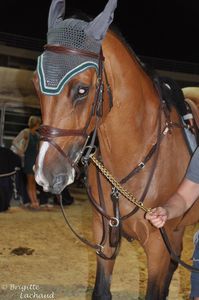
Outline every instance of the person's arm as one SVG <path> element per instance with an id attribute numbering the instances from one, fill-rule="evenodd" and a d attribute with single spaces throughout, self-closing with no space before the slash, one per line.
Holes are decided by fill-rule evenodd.
<path id="1" fill-rule="evenodd" d="M 23 157 L 24 154 L 28 144 L 29 138 L 29 129 L 23 129 L 14 139 L 12 143 L 12 146 L 14 146 L 14 148 L 11 147 L 11 150 L 20 156 Z"/>
<path id="2" fill-rule="evenodd" d="M 155 227 L 159 228 L 163 226 L 167 220 L 183 215 L 193 204 L 199 196 L 199 184 L 192 181 L 186 178 L 185 178 L 180 185 L 175 194 L 172 195 L 169 199 L 164 206 L 155 208 L 150 212 L 148 212 L 145 216 L 145 218 L 151 222 Z"/>

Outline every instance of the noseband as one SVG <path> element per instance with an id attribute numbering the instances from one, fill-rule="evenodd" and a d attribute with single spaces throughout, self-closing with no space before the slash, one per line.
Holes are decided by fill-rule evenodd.
<path id="1" fill-rule="evenodd" d="M 58 45 L 50 45 L 48 44 L 44 46 L 44 50 L 65 55 L 75 54 L 76 55 L 89 57 L 93 58 L 98 59 L 99 63 L 98 62 L 99 67 L 97 79 L 96 91 L 90 114 L 85 126 L 83 129 L 64 129 L 52 127 L 48 125 L 41 125 L 39 130 L 40 136 L 40 140 L 47 142 L 51 145 L 65 158 L 70 162 L 71 166 L 78 170 L 76 165 L 81 157 L 81 156 L 77 159 L 75 161 L 71 161 L 70 159 L 62 149 L 54 140 L 54 138 L 68 136 L 80 136 L 85 138 L 85 144 L 80 152 L 82 156 L 83 150 L 86 146 L 89 138 L 89 133 L 88 135 L 87 130 L 90 124 L 92 118 L 95 114 L 98 118 L 102 116 L 102 103 L 103 85 L 103 81 L 102 77 L 104 68 L 103 64 L 104 60 L 102 49 L 99 54 L 99 55 L 93 52 L 86 51 L 82 50 L 73 49 Z"/>

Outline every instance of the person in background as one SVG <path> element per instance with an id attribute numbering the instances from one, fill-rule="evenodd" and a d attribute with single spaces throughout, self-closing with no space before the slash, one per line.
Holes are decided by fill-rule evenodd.
<path id="1" fill-rule="evenodd" d="M 191 299 L 198 300 L 199 300 L 199 274 L 195 272 L 191 272 L 191 296 L 190 294 Z M 194 246 L 194 250 L 192 258 L 193 262 L 193 267 L 198 268 L 199 270 L 199 229 L 194 235 L 193 240 Z"/>
<path id="2" fill-rule="evenodd" d="M 13 191 L 13 184 L 12 177 L 17 171 L 21 166 L 21 161 L 19 157 L 8 148 L 2 147 L 0 147 L 0 212 L 3 212 L 8 210 L 10 206 L 10 202 L 12 197 Z"/>
<path id="3" fill-rule="evenodd" d="M 180 216 L 184 214 L 194 203 L 199 197 L 199 148 L 198 146 L 192 157 L 186 173 L 184 178 L 174 194 L 167 201 L 164 206 L 160 207 L 153 208 L 150 212 L 146 213 L 145 218 L 151 222 L 153 226 L 159 228 L 163 227 L 166 221 Z M 191 290 L 190 299 L 199 300 L 199 272 L 192 272 L 191 277 Z M 193 266 L 199 268 L 199 249 L 198 238 L 194 239 L 195 248 L 193 256 Z"/>
<path id="4" fill-rule="evenodd" d="M 41 123 L 41 121 L 40 117 L 36 116 L 30 116 L 29 120 L 28 121 L 28 128 L 23 129 L 16 137 L 13 141 L 12 143 L 11 150 L 20 156 L 22 161 L 22 168 L 24 173 L 25 173 L 27 181 L 26 188 L 31 204 L 32 209 L 33 208 L 38 208 L 39 206 L 39 201 L 37 197 L 37 193 L 36 182 L 34 176 L 33 166 L 34 166 L 38 150 L 39 142 L 39 135 L 37 131 Z"/>

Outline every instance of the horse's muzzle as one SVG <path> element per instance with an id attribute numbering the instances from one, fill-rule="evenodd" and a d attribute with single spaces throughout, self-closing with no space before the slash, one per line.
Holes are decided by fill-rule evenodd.
<path id="1" fill-rule="evenodd" d="M 60 194 L 64 189 L 67 186 L 74 182 L 75 178 L 75 171 L 72 167 L 72 169 L 70 169 L 70 173 L 67 173 L 53 174 L 53 176 L 45 176 L 41 170 L 36 170 L 35 177 L 36 182 L 41 186 L 42 186 L 44 191 L 47 192 L 49 192 L 55 194 Z"/>

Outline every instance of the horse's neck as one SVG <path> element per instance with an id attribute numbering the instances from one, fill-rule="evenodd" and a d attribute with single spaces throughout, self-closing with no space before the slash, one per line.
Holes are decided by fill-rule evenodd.
<path id="1" fill-rule="evenodd" d="M 111 168 L 115 161 L 119 162 L 122 160 L 127 162 L 134 160 L 139 161 L 145 151 L 146 153 L 150 144 L 151 146 L 155 141 L 157 134 L 156 132 L 158 116 L 158 102 L 157 95 L 154 89 L 152 82 L 145 73 L 137 61 L 131 55 L 123 45 L 114 35 L 110 35 L 109 39 L 105 45 L 105 52 L 106 64 L 106 68 L 111 85 L 113 96 L 113 107 L 106 117 L 103 123 L 100 127 L 98 135 L 99 135 L 100 147 L 103 159 L 108 161 L 107 162 Z M 114 44 L 114 50 L 110 48 Z"/>

